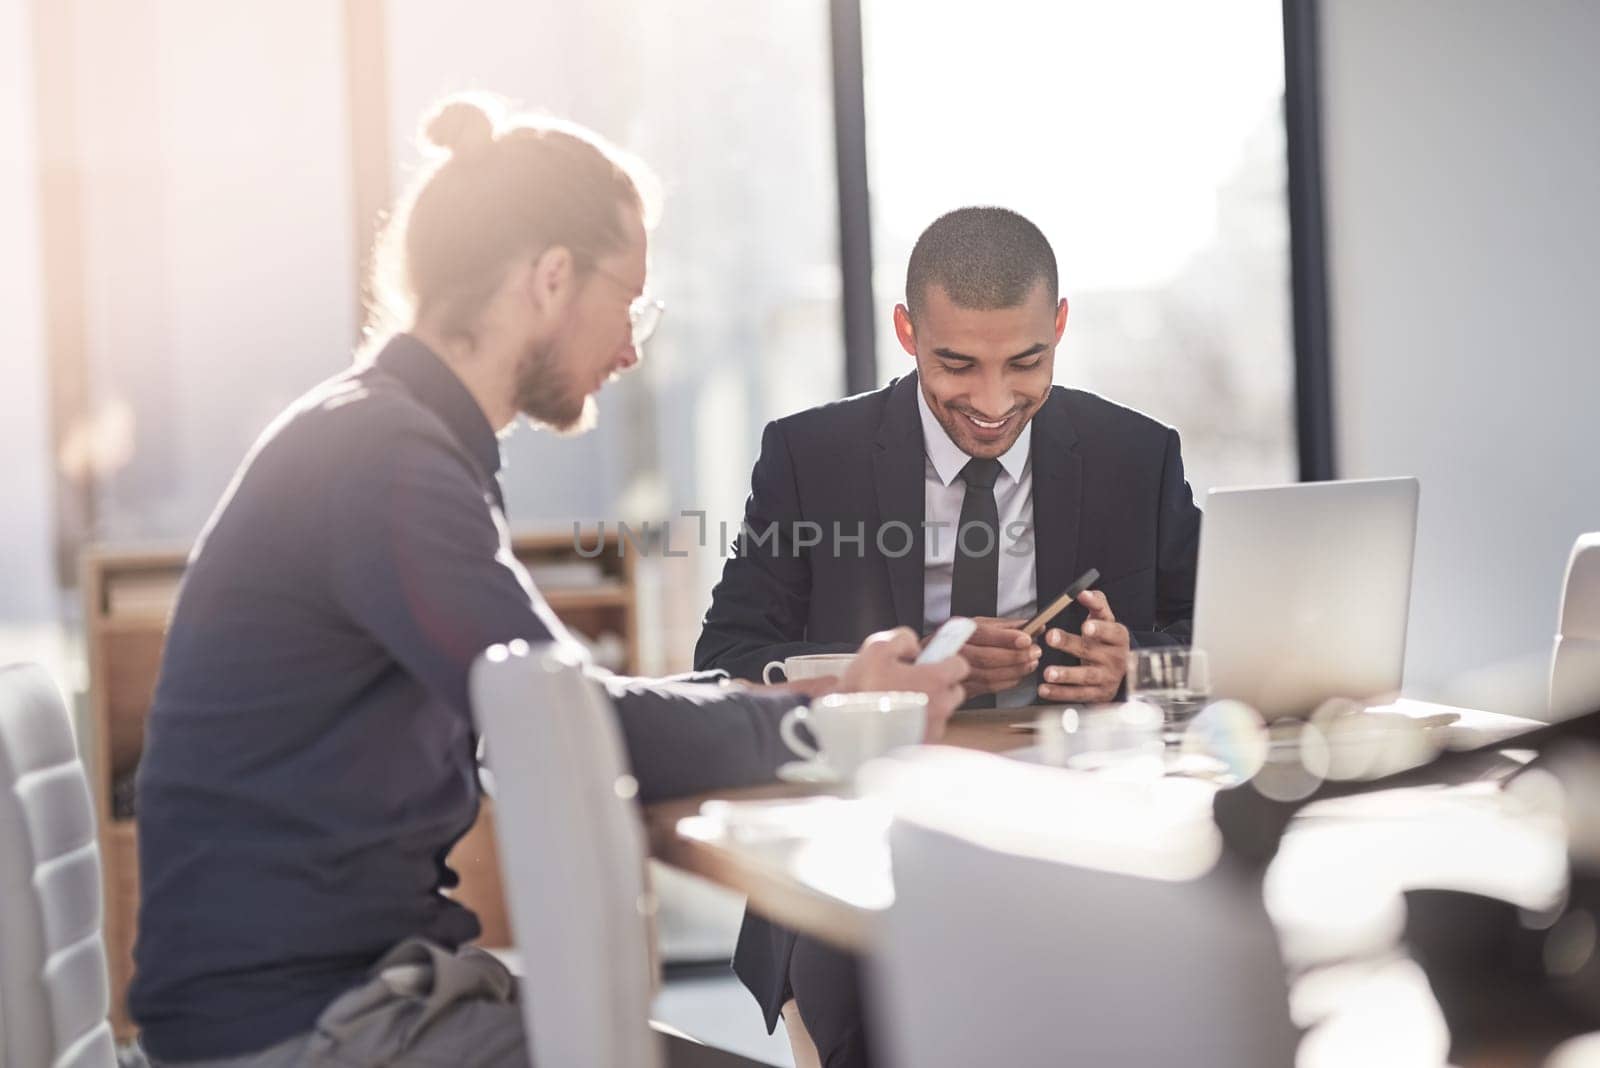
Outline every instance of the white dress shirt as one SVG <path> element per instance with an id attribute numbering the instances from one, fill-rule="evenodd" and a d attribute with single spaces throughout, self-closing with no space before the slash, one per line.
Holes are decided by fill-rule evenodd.
<path id="1" fill-rule="evenodd" d="M 966 488 L 959 475 L 970 458 L 948 435 L 932 412 L 919 386 L 917 394 L 925 447 L 924 576 L 924 634 L 929 633 L 949 617 L 957 534 Z M 1002 617 L 1031 617 L 1037 610 L 1037 597 L 1033 524 L 1030 424 L 999 461 L 1002 469 L 993 487 L 1000 527 L 999 540 L 997 614 Z M 998 707 L 1016 707 L 1032 703 L 1036 698 L 1035 682 L 1029 681 L 996 696 Z"/>

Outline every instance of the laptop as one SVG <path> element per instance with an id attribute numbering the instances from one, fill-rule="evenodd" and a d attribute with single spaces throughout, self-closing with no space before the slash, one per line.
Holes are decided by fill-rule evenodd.
<path id="1" fill-rule="evenodd" d="M 1213 697 L 1243 700 L 1267 718 L 1307 714 L 1327 699 L 1338 697 L 1378 703 L 1398 696 L 1402 680 L 1414 551 L 1419 484 L 1413 477 L 1212 490 L 1206 499 L 1199 550 L 1193 644 L 1208 654 Z"/>

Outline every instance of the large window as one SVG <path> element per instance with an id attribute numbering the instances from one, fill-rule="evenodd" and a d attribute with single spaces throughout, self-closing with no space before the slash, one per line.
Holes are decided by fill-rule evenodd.
<path id="1" fill-rule="evenodd" d="M 1290 481 L 1295 478 L 1281 23 L 1278 0 L 1127 0 L 1067 0 L 1045 5 L 1019 0 L 863 0 L 867 121 L 881 381 L 907 372 L 912 364 L 893 337 L 888 308 L 903 297 L 905 261 L 920 230 L 944 211 L 967 204 L 999 204 L 1020 211 L 1040 225 L 1056 249 L 1071 314 L 1055 368 L 1058 383 L 1100 393 L 1177 426 L 1197 496 L 1214 485 Z"/>

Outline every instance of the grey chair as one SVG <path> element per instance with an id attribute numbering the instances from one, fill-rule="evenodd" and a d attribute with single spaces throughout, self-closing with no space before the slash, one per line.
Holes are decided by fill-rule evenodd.
<path id="1" fill-rule="evenodd" d="M 1549 692 L 1549 718 L 1553 721 L 1596 710 L 1600 705 L 1600 533 L 1588 533 L 1577 538 L 1569 559 L 1552 658 Z"/>
<path id="2" fill-rule="evenodd" d="M 1277 1068 L 1294 1063 L 1297 1035 L 1289 1017 L 1287 984 L 1273 930 L 1262 907 L 1259 876 L 1238 872 L 1218 856 L 1208 799 L 1177 780 L 1160 780 L 1151 787 L 1026 765 L 987 754 L 928 749 L 872 765 L 863 773 L 862 790 L 887 802 L 895 817 L 889 833 L 895 897 L 881 924 L 882 944 L 866 974 L 886 1063 L 894 1068 L 953 1068 L 989 1064 L 1025 1068 L 1065 1065 L 1183 1065 L 1195 1068 Z"/>
<path id="3" fill-rule="evenodd" d="M 636 1068 L 752 1068 L 754 1063 L 649 1020 L 656 970 L 651 951 L 651 897 L 645 879 L 646 847 L 621 733 L 606 694 L 566 649 L 518 641 L 489 648 L 474 665 L 470 681 L 474 717 L 481 731 L 496 800 L 495 826 L 509 918 L 521 967 L 520 994 L 532 1063 L 536 1065 L 626 1065 Z"/>
<path id="4" fill-rule="evenodd" d="M 108 1068 L 117 1062 L 108 1021 L 109 983 L 102 934 L 102 880 L 91 798 L 66 708 L 48 674 L 36 665 L 0 666 L 0 948 L 0 1067 L 11 1068 Z"/>

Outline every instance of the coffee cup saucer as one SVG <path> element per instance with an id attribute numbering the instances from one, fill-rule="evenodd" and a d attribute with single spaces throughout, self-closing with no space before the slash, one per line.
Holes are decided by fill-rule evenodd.
<path id="1" fill-rule="evenodd" d="M 796 760 L 781 765 L 776 772 L 778 778 L 785 782 L 801 784 L 834 785 L 842 783 L 844 779 L 838 772 L 824 763 L 814 760 Z"/>

